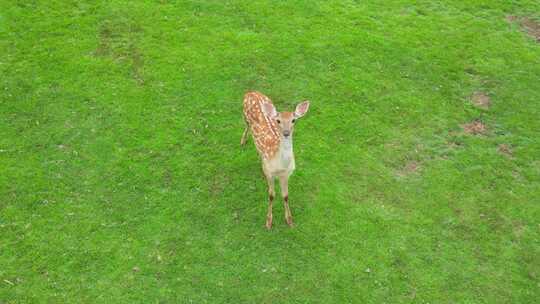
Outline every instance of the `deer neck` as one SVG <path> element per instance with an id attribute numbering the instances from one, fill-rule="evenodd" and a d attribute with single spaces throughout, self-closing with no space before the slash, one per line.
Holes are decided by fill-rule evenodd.
<path id="1" fill-rule="evenodd" d="M 290 138 L 281 138 L 280 143 L 279 152 L 279 156 L 281 160 L 282 164 L 288 164 L 292 161 L 294 157 L 293 150 L 293 145 L 292 136 L 288 137 Z"/>

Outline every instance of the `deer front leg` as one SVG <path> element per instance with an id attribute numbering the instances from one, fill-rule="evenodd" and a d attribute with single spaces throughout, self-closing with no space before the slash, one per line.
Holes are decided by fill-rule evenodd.
<path id="1" fill-rule="evenodd" d="M 246 126 L 245 131 L 244 129 L 243 134 L 241 140 L 241 144 L 242 146 L 246 144 L 248 132 L 249 132 L 249 126 Z"/>
<path id="2" fill-rule="evenodd" d="M 286 221 L 289 226 L 292 227 L 294 226 L 292 215 L 289 207 L 288 198 L 288 175 L 284 175 L 279 177 L 280 181 L 281 192 L 283 197 L 284 202 L 285 216 Z"/>
<path id="3" fill-rule="evenodd" d="M 270 175 L 265 173 L 268 185 L 269 201 L 268 209 L 267 213 L 266 226 L 267 229 L 271 229 L 272 225 L 272 217 L 273 219 L 272 212 L 272 208 L 273 202 L 275 195 L 275 186 L 274 177 Z"/>

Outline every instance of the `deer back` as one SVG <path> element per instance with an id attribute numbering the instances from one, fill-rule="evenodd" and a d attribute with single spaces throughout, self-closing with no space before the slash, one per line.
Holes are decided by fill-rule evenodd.
<path id="1" fill-rule="evenodd" d="M 272 103 L 268 97 L 259 92 L 247 92 L 244 97 L 244 110 L 243 110 L 245 119 L 249 126 L 257 149 L 260 155 L 267 160 L 271 159 L 275 156 L 279 149 L 280 141 L 279 130 L 276 122 L 264 115 L 262 108 L 262 104 L 267 103 Z"/>

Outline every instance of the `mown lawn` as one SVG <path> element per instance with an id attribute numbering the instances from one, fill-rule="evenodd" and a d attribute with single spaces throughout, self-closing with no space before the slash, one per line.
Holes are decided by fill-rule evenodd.
<path id="1" fill-rule="evenodd" d="M 8 1 L 0 1 L 0 303 L 538 303 L 540 293 L 540 44 L 521 27 L 521 20 L 540 21 L 540 1 L 138 1 Z M 295 128 L 296 171 L 290 182 L 290 202 L 297 227 L 291 229 L 285 224 L 281 199 L 274 206 L 274 229 L 265 230 L 266 186 L 252 140 L 245 149 L 238 146 L 243 127 L 241 99 L 246 90 L 259 90 L 272 98 L 280 111 L 290 109 L 300 100 L 310 99 L 310 111 Z"/>

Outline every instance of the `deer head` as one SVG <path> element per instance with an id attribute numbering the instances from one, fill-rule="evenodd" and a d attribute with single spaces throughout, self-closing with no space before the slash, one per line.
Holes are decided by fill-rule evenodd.
<path id="1" fill-rule="evenodd" d="M 262 106 L 262 110 L 265 116 L 270 119 L 274 121 L 277 125 L 279 130 L 280 137 L 287 139 L 291 138 L 294 130 L 294 126 L 297 120 L 302 117 L 306 114 L 309 108 L 309 101 L 304 101 L 296 106 L 295 112 L 277 112 L 273 104 L 269 103 L 264 103 Z"/>

